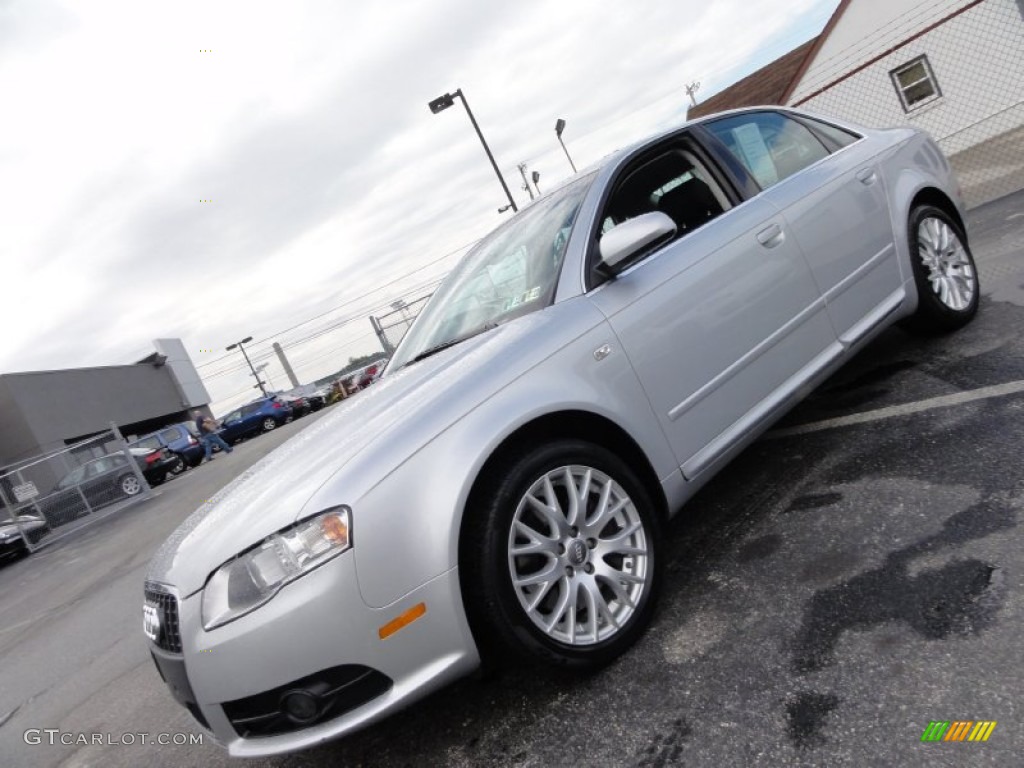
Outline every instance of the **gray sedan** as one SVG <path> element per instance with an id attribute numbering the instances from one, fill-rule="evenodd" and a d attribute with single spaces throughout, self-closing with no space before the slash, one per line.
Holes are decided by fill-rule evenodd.
<path id="1" fill-rule="evenodd" d="M 586 671 L 608 663 L 636 642 L 651 619 L 663 574 L 662 527 L 709 478 L 812 388 L 897 320 L 923 333 L 946 333 L 969 321 L 978 307 L 979 286 L 966 235 L 959 192 L 947 161 L 930 137 L 912 129 L 872 130 L 778 108 L 756 108 L 708 117 L 620 152 L 534 203 L 480 242 L 447 278 L 401 343 L 380 382 L 283 445 L 197 510 L 154 556 L 145 587 L 144 625 L 158 668 L 177 699 L 235 755 L 265 755 L 300 749 L 350 733 L 488 662 L 522 659 Z"/>

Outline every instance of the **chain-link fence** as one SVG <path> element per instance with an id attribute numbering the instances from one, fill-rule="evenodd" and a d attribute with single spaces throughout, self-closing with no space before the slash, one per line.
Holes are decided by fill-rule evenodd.
<path id="1" fill-rule="evenodd" d="M 788 104 L 881 128 L 906 123 L 928 130 L 950 158 L 970 207 L 1024 188 L 1024 0 L 925 0 L 896 15 L 904 3 L 896 2 L 876 15 L 895 17 L 879 26 L 858 15 L 827 38 L 801 82 L 788 100 Z M 854 1 L 845 14 L 865 13 L 866 3 Z M 854 41 L 849 34 L 855 27 L 871 31 Z"/>
<path id="2" fill-rule="evenodd" d="M 377 316 L 371 316 L 371 323 L 380 340 L 382 345 L 389 353 L 394 350 L 427 302 L 433 294 L 429 294 L 409 302 L 399 301 L 392 305 L 393 311 Z"/>
<path id="3" fill-rule="evenodd" d="M 150 488 L 145 475 L 146 471 L 161 471 L 164 463 L 177 461 L 160 452 L 129 448 L 116 429 L 111 430 L 66 448 L 0 470 L 0 544 L 6 550 L 28 549 L 32 551 L 66 533 L 75 530 L 124 506 L 123 502 L 149 496 Z"/>

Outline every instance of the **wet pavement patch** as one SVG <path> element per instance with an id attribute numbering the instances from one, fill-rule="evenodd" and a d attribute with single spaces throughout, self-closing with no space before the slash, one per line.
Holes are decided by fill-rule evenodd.
<path id="1" fill-rule="evenodd" d="M 828 551 L 814 557 L 802 568 L 799 577 L 800 582 L 826 582 L 835 579 L 844 574 L 852 571 L 860 561 L 860 555 L 854 550 L 837 549 L 839 550 Z"/>
<path id="2" fill-rule="evenodd" d="M 976 559 L 956 559 L 940 568 L 909 575 L 909 565 L 916 556 L 933 552 L 940 546 L 954 545 L 1015 526 L 1015 512 L 1011 509 L 983 501 L 948 518 L 940 531 L 909 546 L 889 554 L 881 567 L 858 575 L 844 582 L 817 592 L 809 603 L 793 648 L 793 666 L 797 672 L 812 672 L 833 663 L 835 647 L 844 631 L 870 629 L 889 622 L 904 622 L 926 639 L 940 639 L 952 634 L 974 634 L 993 623 L 998 605 L 998 599 L 982 599 L 992 582 L 996 566 Z"/>
<path id="3" fill-rule="evenodd" d="M 744 563 L 754 561 L 768 557 L 775 553 L 780 547 L 782 543 L 782 537 L 778 534 L 769 534 L 753 540 L 743 545 L 737 555 L 737 562 Z"/>
<path id="4" fill-rule="evenodd" d="M 829 492 L 817 494 L 809 494 L 798 497 L 792 501 L 784 513 L 814 509 L 834 504 L 842 500 L 842 494 L 835 492 Z"/>
<path id="5" fill-rule="evenodd" d="M 652 742 L 644 751 L 640 759 L 636 764 L 637 768 L 668 768 L 681 765 L 681 760 L 684 744 L 692 733 L 692 728 L 685 719 L 680 718 L 673 721 L 667 731 L 656 736 Z"/>
<path id="6" fill-rule="evenodd" d="M 821 733 L 827 721 L 827 716 L 839 705 L 839 698 L 832 694 L 822 694 L 811 692 L 802 692 L 787 703 L 788 736 L 797 748 L 806 748 L 820 743 L 824 740 Z"/>

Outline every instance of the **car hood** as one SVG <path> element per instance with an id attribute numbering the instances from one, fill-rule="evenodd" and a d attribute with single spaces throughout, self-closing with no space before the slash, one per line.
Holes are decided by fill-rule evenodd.
<path id="1" fill-rule="evenodd" d="M 344 481 L 351 494 L 345 501 L 351 504 L 440 432 L 507 383 L 528 370 L 579 331 L 580 312 L 575 312 L 575 324 L 563 321 L 557 305 L 499 327 L 390 374 L 366 390 L 333 407 L 331 412 L 297 434 L 243 473 L 187 518 L 155 554 L 146 579 L 175 587 L 183 597 L 198 591 L 216 568 L 273 533 L 321 510 L 310 500 L 331 477 L 353 463 Z M 587 326 L 601 319 L 585 313 Z M 384 459 L 376 449 L 388 452 Z"/>

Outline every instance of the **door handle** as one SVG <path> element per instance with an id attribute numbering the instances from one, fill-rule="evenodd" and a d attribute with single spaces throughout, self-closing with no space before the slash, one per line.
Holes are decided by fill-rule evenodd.
<path id="1" fill-rule="evenodd" d="M 856 176 L 859 181 L 865 185 L 869 185 L 873 184 L 877 177 L 873 168 L 866 168 L 857 172 Z"/>
<path id="2" fill-rule="evenodd" d="M 757 234 L 757 239 L 760 244 L 767 248 L 773 248 L 784 242 L 785 236 L 781 226 L 777 224 L 773 224 L 768 227 Z"/>

